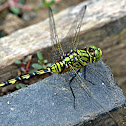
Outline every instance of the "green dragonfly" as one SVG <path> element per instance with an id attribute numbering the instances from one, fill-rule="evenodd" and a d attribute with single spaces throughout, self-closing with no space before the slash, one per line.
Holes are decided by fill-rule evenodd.
<path id="1" fill-rule="evenodd" d="M 48 69 L 42 70 L 42 69 L 32 73 L 17 77 L 18 78 L 11 79 L 7 81 L 0 84 L 0 87 L 3 87 L 11 84 L 15 84 L 16 82 L 31 78 L 32 77 L 38 75 L 42 75 L 48 72 L 54 74 L 64 74 L 64 72 L 67 76 L 68 77 L 64 77 L 68 83 L 68 84 L 74 100 L 74 109 L 76 106 L 76 97 L 72 88 L 72 85 L 71 85 L 76 78 L 78 78 L 77 81 L 82 88 L 83 88 L 85 92 L 95 100 L 99 106 L 103 108 L 109 115 L 111 117 L 112 117 L 116 125 L 117 123 L 113 117 L 99 101 L 93 94 L 90 90 L 85 84 L 86 83 L 82 80 L 82 76 L 80 74 L 83 68 L 84 68 L 84 73 L 83 78 L 88 82 L 93 85 L 96 83 L 91 80 L 86 78 L 88 77 L 86 74 L 87 69 L 93 74 L 94 72 L 97 77 L 101 77 L 105 79 L 105 81 L 109 81 L 109 79 L 105 76 L 101 74 L 100 74 L 96 71 L 100 70 L 102 70 L 97 67 L 94 67 L 97 69 L 95 70 L 89 65 L 92 64 L 95 66 L 95 64 L 100 61 L 101 63 L 101 59 L 102 53 L 101 49 L 94 46 L 85 47 L 81 49 L 78 49 L 77 46 L 79 42 L 79 36 L 80 30 L 85 13 L 86 9 L 86 6 L 83 6 L 80 10 L 78 14 L 73 22 L 71 27 L 68 32 L 67 36 L 70 36 L 73 32 L 74 34 L 72 38 L 68 40 L 66 36 L 60 43 L 56 30 L 56 28 L 55 23 L 53 15 L 52 10 L 50 7 L 48 8 L 49 12 L 50 32 L 51 40 L 53 45 L 52 48 L 54 53 L 53 54 L 54 64 L 50 67 L 46 68 Z M 107 85 L 107 87 L 111 86 L 111 84 L 109 85 Z M 104 81 L 102 84 L 104 85 Z M 70 73 L 71 71 L 72 73 L 72 74 Z"/>
<path id="2" fill-rule="evenodd" d="M 79 19 L 74 21 L 72 26 L 70 30 L 68 35 L 74 30 L 72 29 L 76 29 L 75 34 L 72 41 L 71 41 L 68 43 L 73 45 L 71 49 L 71 46 L 64 47 L 66 48 L 69 48 L 70 52 L 67 53 L 65 52 L 67 49 L 64 51 L 63 47 L 59 41 L 56 31 L 55 24 L 51 8 L 49 8 L 50 26 L 51 39 L 54 46 L 53 47 L 54 51 L 55 49 L 55 55 L 61 54 L 60 55 L 59 60 L 50 67 L 44 70 L 39 70 L 30 74 L 28 74 L 12 79 L 9 80 L 0 84 L 0 87 L 3 87 L 11 84 L 15 84 L 16 82 L 21 81 L 25 79 L 28 79 L 32 77 L 37 75 L 41 75 L 46 73 L 49 72 L 55 74 L 62 74 L 68 71 L 74 70 L 82 67 L 85 66 L 90 63 L 91 64 L 100 60 L 102 53 L 101 49 L 94 46 L 90 46 L 89 48 L 86 47 L 82 49 L 78 49 L 76 48 L 78 43 L 78 34 L 79 34 L 82 23 L 83 18 L 85 13 L 86 7 L 85 5 L 80 11 L 77 18 L 77 19 Z M 66 39 L 62 40 L 65 41 L 65 40 Z M 72 87 L 71 90 L 72 92 Z M 80 69 L 79 70 L 80 72 Z"/>

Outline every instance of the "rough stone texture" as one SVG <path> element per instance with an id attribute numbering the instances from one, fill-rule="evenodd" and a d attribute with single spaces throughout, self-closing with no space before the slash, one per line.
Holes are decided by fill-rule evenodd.
<path id="1" fill-rule="evenodd" d="M 0 122 L 1 126 L 42 126 L 40 125 L 47 126 L 57 126 L 74 125 L 81 124 L 81 125 L 89 120 L 94 120 L 97 116 L 101 116 L 101 114 L 105 114 L 106 110 L 109 111 L 113 109 L 123 105 L 126 99 L 123 94 L 121 88 L 117 87 L 109 68 L 101 60 L 99 63 L 88 65 L 86 75 L 87 75 L 87 79 L 91 81 L 92 83 L 85 81 L 83 78 L 84 71 L 78 74 L 81 76 L 81 80 L 78 78 L 74 79 L 71 85 L 72 85 L 73 90 L 76 97 L 75 110 L 73 106 L 73 98 L 70 90 L 68 84 L 70 77 L 73 73 L 66 73 L 60 76 L 56 75 L 51 76 L 26 88 L 16 91 L 6 96 L 0 98 Z M 113 120 L 101 118 L 103 119 L 98 122 L 97 126 L 102 126 L 99 124 L 112 126 L 116 124 L 114 124 Z M 122 116 L 117 114 L 113 117 L 117 120 L 120 126 L 122 122 L 119 122 L 119 118 Z M 91 125 L 94 126 L 94 124 Z"/>

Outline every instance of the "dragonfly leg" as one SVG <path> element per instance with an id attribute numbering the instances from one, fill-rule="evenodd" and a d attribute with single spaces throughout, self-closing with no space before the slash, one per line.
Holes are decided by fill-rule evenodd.
<path id="1" fill-rule="evenodd" d="M 74 100 L 74 109 L 75 107 L 75 96 L 73 90 L 71 86 L 71 81 L 72 83 L 71 79 L 69 82 L 69 86 L 73 96 Z"/>
<path id="2" fill-rule="evenodd" d="M 81 69 L 80 68 L 77 72 L 77 73 L 74 74 L 72 78 L 71 78 L 69 82 L 69 86 L 73 96 L 74 100 L 74 109 L 75 107 L 75 96 L 73 90 L 71 86 L 71 84 L 74 78 L 77 76 L 78 72 L 80 72 Z"/>
<path id="3" fill-rule="evenodd" d="M 84 66 L 84 79 L 90 83 L 92 83 L 93 85 L 95 84 L 90 81 L 86 79 L 86 67 L 88 66 Z"/>

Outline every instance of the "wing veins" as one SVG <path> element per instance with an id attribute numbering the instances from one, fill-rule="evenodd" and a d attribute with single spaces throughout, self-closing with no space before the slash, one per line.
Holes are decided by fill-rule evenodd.
<path id="1" fill-rule="evenodd" d="M 74 33 L 74 34 L 71 40 L 70 39 L 70 43 L 73 43 L 68 45 L 67 43 L 67 49 L 68 47 L 70 51 L 71 49 L 74 50 L 77 46 L 78 42 L 77 44 L 77 39 L 79 34 L 82 23 L 86 10 L 87 5 L 86 7 L 86 5 L 82 7 L 78 14 L 77 13 L 74 21 L 73 21 L 71 26 L 66 36 L 66 37 L 61 41 L 64 42 L 68 43 L 66 42 L 68 37 L 71 35 L 72 35 L 73 31 Z"/>
<path id="2" fill-rule="evenodd" d="M 64 55 L 64 52 L 59 41 L 59 39 L 57 33 L 54 19 L 52 11 L 52 10 L 49 6 L 48 10 L 49 14 L 49 18 L 50 30 L 51 41 L 53 45 L 53 48 L 56 50 L 58 49 L 59 54 Z M 56 48 L 55 46 L 57 46 L 57 49 Z"/>
<path id="3" fill-rule="evenodd" d="M 73 39 L 73 50 L 76 49 L 78 44 L 77 39 L 78 35 L 79 35 L 82 24 L 83 19 L 86 11 L 86 6 L 84 6 L 80 11 L 79 13 L 82 13 L 80 15 L 80 19 L 79 24 L 78 24 L 76 29 L 74 38 Z"/>

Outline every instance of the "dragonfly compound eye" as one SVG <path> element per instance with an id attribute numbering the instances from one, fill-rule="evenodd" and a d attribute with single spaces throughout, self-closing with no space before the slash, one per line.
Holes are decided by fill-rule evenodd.
<path id="1" fill-rule="evenodd" d="M 102 53 L 102 52 L 100 48 L 99 48 L 96 50 L 95 51 L 96 62 L 100 60 Z"/>

